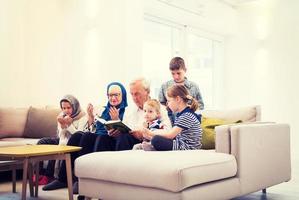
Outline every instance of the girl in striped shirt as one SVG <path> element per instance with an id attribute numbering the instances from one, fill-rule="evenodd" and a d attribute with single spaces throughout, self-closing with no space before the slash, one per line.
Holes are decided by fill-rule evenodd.
<path id="1" fill-rule="evenodd" d="M 175 119 L 173 128 L 169 130 L 159 130 L 151 131 L 145 128 L 143 132 L 143 137 L 147 139 L 151 139 L 151 143 L 157 151 L 180 150 L 186 150 L 201 149 L 201 144 L 202 130 L 200 126 L 200 118 L 202 117 L 194 112 L 198 109 L 198 103 L 189 93 L 185 86 L 176 84 L 167 89 L 167 105 L 171 111 L 177 114 Z"/>

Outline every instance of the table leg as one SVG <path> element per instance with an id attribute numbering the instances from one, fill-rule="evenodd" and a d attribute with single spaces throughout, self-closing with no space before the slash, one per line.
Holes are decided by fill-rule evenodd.
<path id="1" fill-rule="evenodd" d="M 72 172 L 71 163 L 70 154 L 68 153 L 66 154 L 65 155 L 66 168 L 67 176 L 68 191 L 69 195 L 69 200 L 73 200 L 73 190 L 72 183 L 73 185 L 72 180 Z"/>
<path id="2" fill-rule="evenodd" d="M 28 175 L 29 185 L 30 193 L 30 197 L 33 197 L 34 196 L 33 183 L 33 169 L 32 162 L 29 162 L 28 165 Z"/>
<path id="3" fill-rule="evenodd" d="M 34 166 L 35 166 L 35 175 L 36 179 L 35 186 L 35 195 L 33 196 L 38 197 L 38 191 L 39 181 L 38 183 L 39 177 L 39 163 L 41 162 L 36 162 Z"/>
<path id="4" fill-rule="evenodd" d="M 12 189 L 13 193 L 16 193 L 16 166 L 14 165 L 12 169 Z"/>
<path id="5" fill-rule="evenodd" d="M 28 158 L 25 158 L 23 164 L 23 175 L 22 190 L 22 200 L 26 200 L 26 192 L 27 180 L 28 164 Z"/>

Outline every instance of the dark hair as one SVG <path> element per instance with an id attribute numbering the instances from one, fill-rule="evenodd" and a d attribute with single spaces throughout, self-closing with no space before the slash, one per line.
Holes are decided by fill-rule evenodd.
<path id="1" fill-rule="evenodd" d="M 182 69 L 186 71 L 185 63 L 183 59 L 184 58 L 179 57 L 175 57 L 173 58 L 172 58 L 169 65 L 169 69 L 172 71 L 173 70 L 177 70 Z"/>
<path id="2" fill-rule="evenodd" d="M 199 107 L 199 105 L 196 99 L 190 95 L 187 89 L 184 85 L 174 85 L 170 87 L 169 87 L 167 91 L 167 96 L 173 98 L 177 97 L 178 96 L 183 99 L 184 102 L 189 106 L 191 110 L 196 111 Z"/>

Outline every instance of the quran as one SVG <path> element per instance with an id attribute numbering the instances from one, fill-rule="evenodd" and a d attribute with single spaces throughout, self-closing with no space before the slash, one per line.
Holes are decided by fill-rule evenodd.
<path id="1" fill-rule="evenodd" d="M 123 133 L 127 133 L 127 132 L 131 131 L 131 128 L 130 128 L 120 120 L 111 120 L 107 121 L 103 119 L 98 116 L 95 116 L 96 120 L 103 124 L 105 126 L 106 130 L 115 129 L 116 129 Z"/>

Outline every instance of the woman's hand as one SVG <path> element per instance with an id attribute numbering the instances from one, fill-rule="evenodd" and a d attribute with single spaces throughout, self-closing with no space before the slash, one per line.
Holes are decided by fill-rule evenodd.
<path id="1" fill-rule="evenodd" d="M 90 102 L 87 107 L 88 121 L 88 126 L 92 126 L 91 125 L 94 121 L 94 114 L 93 113 L 94 109 L 92 104 Z"/>
<path id="2" fill-rule="evenodd" d="M 65 115 L 64 120 L 66 126 L 70 126 L 73 121 L 73 120 L 70 116 L 66 116 Z"/>
<path id="3" fill-rule="evenodd" d="M 57 121 L 61 128 L 63 129 L 67 127 L 67 125 L 66 124 L 63 116 L 59 115 L 57 118 Z"/>
<path id="4" fill-rule="evenodd" d="M 119 109 L 116 108 L 111 106 L 109 112 L 109 114 L 112 120 L 118 120 L 119 118 Z"/>
<path id="5" fill-rule="evenodd" d="M 87 113 L 89 117 L 94 117 L 93 112 L 94 109 L 92 104 L 90 102 L 87 107 Z"/>
<path id="6" fill-rule="evenodd" d="M 63 123 L 64 125 L 64 120 L 62 116 L 58 116 L 57 118 L 57 122 L 62 125 Z"/>
<path id="7" fill-rule="evenodd" d="M 121 134 L 119 130 L 115 129 L 111 129 L 109 130 L 108 131 L 108 135 L 112 137 L 116 137 L 120 135 Z"/>

